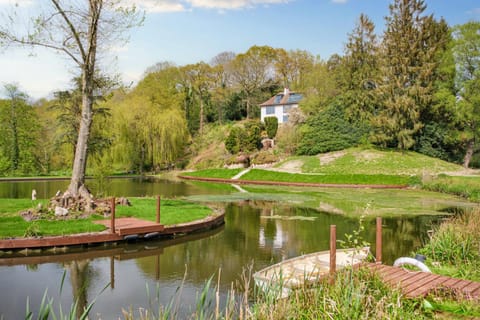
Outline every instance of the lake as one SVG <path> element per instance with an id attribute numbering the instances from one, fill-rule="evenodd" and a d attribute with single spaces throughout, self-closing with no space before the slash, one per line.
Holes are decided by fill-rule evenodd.
<path id="1" fill-rule="evenodd" d="M 122 318 L 122 309 L 132 309 L 137 316 L 139 308 L 165 306 L 171 303 L 181 318 L 195 312 L 196 300 L 209 278 L 213 276 L 212 287 L 219 284 L 220 297 L 223 304 L 232 286 L 240 294 L 243 287 L 242 273 L 250 274 L 248 270 L 253 272 L 273 263 L 302 254 L 329 249 L 329 225 L 336 224 L 338 239 L 344 239 L 344 234 L 350 234 L 359 227 L 359 215 L 339 214 L 322 211 L 313 204 L 316 196 L 324 206 L 329 196 L 327 189 L 317 190 L 307 189 L 304 196 L 301 188 L 288 196 L 283 196 L 284 189 L 277 189 L 282 194 L 277 198 L 296 201 L 282 201 L 272 200 L 273 189 L 269 189 L 269 197 L 256 192 L 255 197 L 242 195 L 235 189 L 226 185 L 165 180 L 132 178 L 132 179 L 111 179 L 103 192 L 108 195 L 123 196 L 161 195 L 165 197 L 186 197 L 198 200 L 216 201 L 225 207 L 225 225 L 219 229 L 169 240 L 61 250 L 37 253 L 10 255 L 0 255 L 0 319 L 17 319 L 24 316 L 28 299 L 31 310 L 37 310 L 45 293 L 54 300 L 55 311 L 61 306 L 65 313 L 76 299 L 80 307 L 96 300 L 90 314 L 91 318 L 114 319 Z M 408 256 L 425 241 L 428 232 L 445 214 L 439 211 L 437 215 L 405 215 L 385 217 L 383 221 L 383 256 L 385 262 L 392 263 L 396 257 Z M 0 197 L 6 198 L 29 197 L 32 189 L 36 189 L 39 198 L 47 198 L 68 186 L 68 181 L 0 182 Z M 364 221 L 365 230 L 361 235 L 374 246 L 375 215 L 368 215 Z M 344 189 L 341 193 L 350 198 L 365 197 L 364 191 Z M 439 202 L 459 200 L 440 197 Z M 401 198 L 403 191 L 389 191 L 396 194 Z M 380 191 L 375 191 L 379 196 L 389 198 Z M 431 197 L 420 204 L 434 202 Z M 340 207 L 338 197 L 334 205 Z"/>

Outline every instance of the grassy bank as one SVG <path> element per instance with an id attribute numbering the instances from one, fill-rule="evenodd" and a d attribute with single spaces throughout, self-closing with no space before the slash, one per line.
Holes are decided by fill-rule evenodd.
<path id="1" fill-rule="evenodd" d="M 414 176 L 378 174 L 308 174 L 292 173 L 259 169 L 253 169 L 241 176 L 240 180 L 261 181 L 289 182 L 298 183 L 338 184 L 355 184 L 378 185 L 397 185 L 401 186 L 412 185 L 420 183 L 419 178 Z M 185 172 L 181 174 L 187 176 L 209 178 L 213 178 L 230 179 L 242 170 L 240 169 L 210 169 L 191 172 Z"/>
<path id="2" fill-rule="evenodd" d="M 453 194 L 467 199 L 471 201 L 480 202 L 480 176 L 454 176 L 440 175 L 434 178 L 425 180 L 422 185 L 424 189 L 439 192 Z"/>
<path id="3" fill-rule="evenodd" d="M 409 185 L 414 184 L 419 181 L 417 178 L 408 176 L 402 176 L 379 174 L 302 174 L 281 172 L 257 169 L 253 169 L 241 177 L 241 180 L 273 181 L 304 183 L 337 184 L 355 184 L 378 185 Z"/>
<path id="4" fill-rule="evenodd" d="M 92 221 L 106 218 L 99 215 L 93 215 L 87 218 L 82 218 L 77 214 L 71 214 L 70 219 L 55 219 L 52 214 L 45 214 L 41 216 L 41 219 L 27 222 L 19 215 L 19 211 L 38 206 L 41 203 L 44 207 L 47 203 L 47 200 L 32 201 L 25 199 L 0 199 L 0 238 L 64 235 L 88 232 L 96 232 L 104 230 L 104 226 L 96 224 Z M 189 222 L 207 217 L 212 214 L 212 210 L 205 206 L 186 201 L 179 200 L 163 199 L 161 203 L 161 223 L 167 225 Z M 147 220 L 155 221 L 156 215 L 156 199 L 152 198 L 129 198 L 133 206 L 117 206 L 116 211 L 118 217 L 135 217 Z"/>

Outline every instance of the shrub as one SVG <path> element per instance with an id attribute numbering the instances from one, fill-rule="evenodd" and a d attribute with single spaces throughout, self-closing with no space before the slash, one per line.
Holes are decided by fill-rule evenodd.
<path id="1" fill-rule="evenodd" d="M 266 164 L 273 163 L 279 161 L 279 160 L 278 156 L 277 156 L 272 153 L 265 151 L 261 151 L 259 152 L 253 156 L 252 161 L 253 164 Z"/>
<path id="2" fill-rule="evenodd" d="M 315 155 L 315 154 L 341 150 L 357 145 L 365 134 L 367 129 L 362 127 L 356 123 L 352 123 L 346 120 L 343 108 L 336 104 L 332 104 L 323 111 L 309 118 L 304 126 L 302 126 L 302 139 L 296 152 L 301 155 Z"/>
<path id="3" fill-rule="evenodd" d="M 278 121 L 277 117 L 265 117 L 264 120 L 266 131 L 269 138 L 272 139 L 275 137 L 278 129 Z"/>

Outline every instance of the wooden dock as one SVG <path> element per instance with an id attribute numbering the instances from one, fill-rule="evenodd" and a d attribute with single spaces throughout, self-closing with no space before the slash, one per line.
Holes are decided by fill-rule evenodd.
<path id="1" fill-rule="evenodd" d="M 127 218 L 117 218 L 115 221 L 115 233 L 120 236 L 124 236 L 136 234 L 145 234 L 155 232 L 162 232 L 164 229 L 164 225 L 153 222 L 131 217 Z M 110 220 L 98 220 L 93 223 L 104 225 L 106 228 L 110 228 L 111 222 Z"/>
<path id="2" fill-rule="evenodd" d="M 430 293 L 439 292 L 451 293 L 456 297 L 462 299 L 480 300 L 480 282 L 477 282 L 449 277 L 436 274 L 418 271 L 412 271 L 399 267 L 394 267 L 376 263 L 371 263 L 366 266 L 376 273 L 384 282 L 392 287 L 397 287 L 409 298 L 413 298 L 424 297 Z"/>
<path id="3" fill-rule="evenodd" d="M 62 247 L 76 245 L 92 245 L 113 242 L 124 241 L 126 236 L 133 235 L 139 235 L 140 238 L 149 233 L 158 232 L 158 237 L 169 237 L 181 234 L 188 234 L 207 230 L 218 227 L 224 224 L 224 220 L 225 212 L 210 216 L 204 219 L 187 223 L 167 226 L 154 222 L 133 218 L 116 218 L 114 225 L 115 232 L 111 230 L 111 220 L 100 220 L 95 222 L 104 225 L 109 229 L 99 233 L 94 233 L 78 234 L 62 236 L 54 236 L 30 238 L 10 239 L 0 240 L 0 250 L 9 250 L 32 249 L 55 247 Z"/>

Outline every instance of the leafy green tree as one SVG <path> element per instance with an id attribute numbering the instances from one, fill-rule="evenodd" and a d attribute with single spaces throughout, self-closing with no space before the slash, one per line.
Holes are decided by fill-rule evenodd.
<path id="1" fill-rule="evenodd" d="M 133 91 L 127 94 L 122 92 L 116 92 L 112 98 L 107 102 L 107 107 L 112 105 L 112 111 L 114 127 L 113 131 L 116 139 L 111 151 L 116 162 L 126 166 L 128 170 L 133 169 L 142 172 L 146 169 L 155 170 L 171 166 L 184 152 L 185 146 L 189 139 L 189 135 L 183 107 L 183 92 L 178 90 L 175 85 L 180 79 L 179 69 L 175 67 L 170 67 L 159 71 L 148 74 L 137 86 Z"/>
<path id="2" fill-rule="evenodd" d="M 313 68 L 315 59 L 313 55 L 307 51 L 303 50 L 293 50 L 287 51 L 283 49 L 277 49 L 277 55 L 275 65 L 275 69 L 282 82 L 282 84 L 285 88 L 289 88 L 297 90 L 301 90 L 305 88 L 305 78 L 308 72 L 310 72 Z"/>
<path id="3" fill-rule="evenodd" d="M 465 153 L 463 161 L 464 168 L 468 168 L 471 160 L 476 149 L 478 149 L 480 134 L 480 22 L 469 22 L 455 28 L 453 33 L 454 39 L 454 55 L 457 73 L 456 79 L 459 113 L 459 120 L 464 129 L 461 141 L 465 146 Z"/>
<path id="4" fill-rule="evenodd" d="M 17 85 L 13 84 L 6 84 L 3 89 L 8 100 L 0 100 L 0 118 L 2 125 L 0 129 L 0 158 L 3 158 L 2 163 L 3 171 L 9 170 L 12 173 L 31 174 L 37 171 L 37 161 L 35 153 L 35 147 L 38 136 L 39 125 L 32 107 L 27 102 L 27 96 L 24 92 L 20 91 Z M 6 159 L 10 165 L 6 165 Z"/>
<path id="5" fill-rule="evenodd" d="M 257 103 L 262 102 L 255 98 L 261 90 L 272 85 L 272 82 L 275 82 L 273 70 L 276 57 L 276 50 L 268 46 L 252 46 L 247 52 L 236 56 L 232 63 L 232 68 L 233 78 L 236 84 L 245 95 L 246 113 L 248 119 L 253 117 L 254 113 L 252 109 Z"/>
<path id="6" fill-rule="evenodd" d="M 195 128 L 198 128 L 199 133 L 202 134 L 204 125 L 206 120 L 206 110 L 209 104 L 211 93 L 215 86 L 216 74 L 216 70 L 209 65 L 203 62 L 192 65 L 188 65 L 181 68 L 182 80 L 181 84 L 182 84 L 185 92 L 187 93 L 185 103 L 187 118 L 189 122 L 189 127 L 192 134 L 196 131 Z M 194 113 L 194 110 L 197 110 L 196 114 L 198 114 L 198 126 L 191 124 L 192 117 Z"/>
<path id="7" fill-rule="evenodd" d="M 443 43 L 433 43 L 428 40 L 433 22 L 433 17 L 424 15 L 426 6 L 423 0 L 395 0 L 390 6 L 390 16 L 386 16 L 387 26 L 383 39 L 381 57 L 381 83 L 379 83 L 380 106 L 376 116 L 373 120 L 373 125 L 375 129 L 374 142 L 384 146 L 396 147 L 403 150 L 410 149 L 415 143 L 414 137 L 422 127 L 421 114 L 431 103 L 433 96 L 433 77 L 436 67 L 435 58 L 438 48 Z"/>

